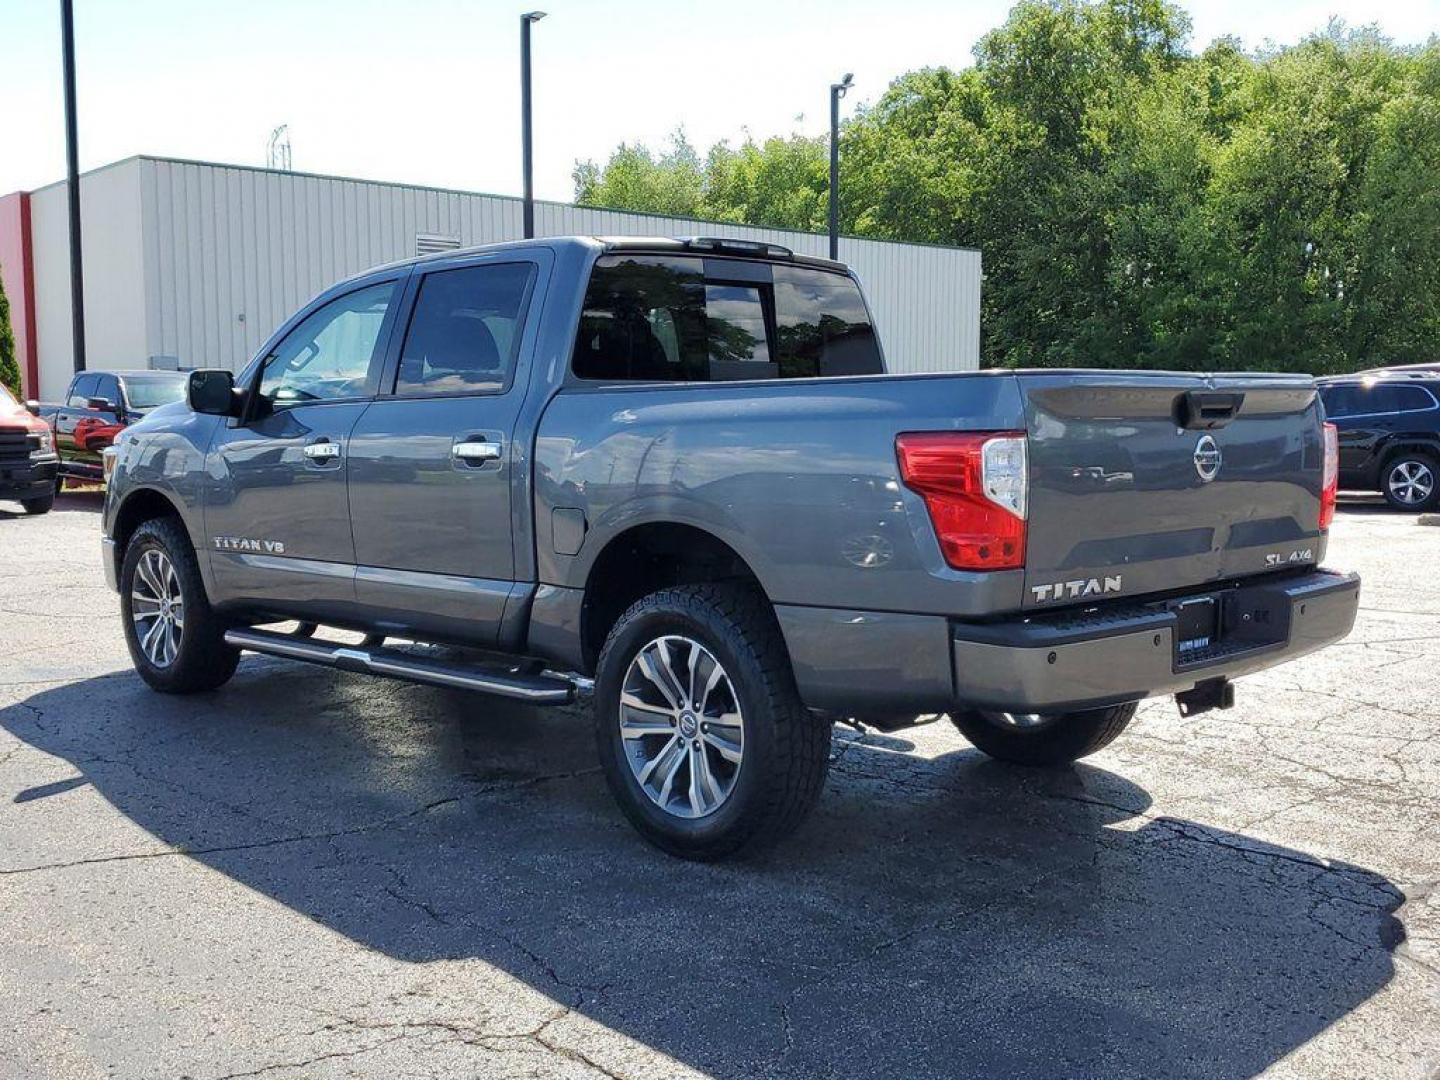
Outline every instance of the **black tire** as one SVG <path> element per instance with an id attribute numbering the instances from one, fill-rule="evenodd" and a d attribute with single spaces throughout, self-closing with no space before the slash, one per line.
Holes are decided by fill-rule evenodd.
<path id="1" fill-rule="evenodd" d="M 800 701 L 778 626 L 766 600 L 749 589 L 728 585 L 692 585 L 666 589 L 643 598 L 626 610 L 608 635 L 597 666 L 594 706 L 596 743 L 607 784 L 626 816 L 644 837 L 667 853 L 692 860 L 714 860 L 746 848 L 754 849 L 774 843 L 798 827 L 817 801 L 828 769 L 832 724 L 810 713 Z M 729 780 L 732 787 L 716 808 L 700 816 L 682 817 L 662 807 L 642 786 L 629 760 L 620 729 L 620 697 L 635 658 L 659 639 L 673 634 L 701 646 L 721 668 L 743 722 L 743 756 Z M 706 746 L 696 739 L 692 744 L 702 754 L 710 753 Z M 684 784 L 689 785 L 692 768 L 686 764 Z M 673 722 L 677 739 L 683 717 Z M 678 754 L 686 754 L 682 737 Z"/>
<path id="2" fill-rule="evenodd" d="M 182 524 L 171 516 L 145 522 L 137 528 L 126 546 L 120 577 L 122 619 L 126 640 L 136 671 L 152 689 L 165 693 L 184 694 L 216 689 L 232 678 L 241 652 L 223 642 L 225 624 L 211 610 L 190 540 Z M 162 665 L 148 656 L 136 629 L 136 578 L 142 559 L 151 551 L 161 552 L 175 572 L 183 613 L 173 657 Z"/>
<path id="3" fill-rule="evenodd" d="M 1395 509 L 1413 513 L 1430 511 L 1440 504 L 1440 464 L 1433 455 L 1420 451 L 1401 451 L 1388 459 L 1381 470 L 1380 489 L 1388 505 Z M 1426 485 L 1429 490 L 1421 497 L 1417 497 Z"/>
<path id="4" fill-rule="evenodd" d="M 56 497 L 53 493 L 34 498 L 21 500 L 22 507 L 27 515 L 41 515 L 49 512 L 52 508 Z"/>
<path id="5" fill-rule="evenodd" d="M 1126 727 L 1135 714 L 1136 702 L 1106 708 L 1038 716 L 1029 724 L 1014 723 L 1006 719 L 1010 714 L 980 710 L 961 710 L 952 714 L 952 721 L 974 746 L 993 758 L 1014 764 L 1045 767 L 1065 765 L 1096 752 L 1111 743 Z"/>

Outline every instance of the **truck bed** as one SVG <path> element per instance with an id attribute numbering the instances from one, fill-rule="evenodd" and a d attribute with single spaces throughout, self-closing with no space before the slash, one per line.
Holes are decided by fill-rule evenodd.
<path id="1" fill-rule="evenodd" d="M 543 414 L 536 441 L 536 545 L 540 582 L 574 587 L 608 537 L 648 519 L 692 524 L 717 536 L 739 553 L 777 604 L 977 618 L 1139 597 L 1320 562 L 1325 538 L 1319 524 L 1323 445 L 1315 386 L 1309 377 L 1096 371 L 988 371 L 971 373 L 794 380 L 764 384 L 636 385 L 561 390 Z M 1018 432 L 1027 436 L 1029 494 L 1023 567 L 975 571 L 948 566 L 924 498 L 904 483 L 895 444 L 903 432 Z M 581 554 L 566 554 L 553 525 L 580 519 L 587 533 Z M 1197 465 L 1197 453 L 1213 446 L 1218 456 L 1209 479 Z"/>

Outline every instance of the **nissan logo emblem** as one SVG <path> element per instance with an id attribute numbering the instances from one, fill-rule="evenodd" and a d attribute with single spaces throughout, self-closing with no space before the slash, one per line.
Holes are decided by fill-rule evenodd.
<path id="1" fill-rule="evenodd" d="M 1198 441 L 1194 451 L 1193 460 L 1196 471 L 1202 482 L 1208 483 L 1214 479 L 1219 472 L 1222 462 L 1222 454 L 1214 439 L 1208 434 L 1202 436 Z"/>

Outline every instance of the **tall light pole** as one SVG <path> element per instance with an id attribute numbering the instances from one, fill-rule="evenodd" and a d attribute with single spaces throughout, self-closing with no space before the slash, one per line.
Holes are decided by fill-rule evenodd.
<path id="1" fill-rule="evenodd" d="M 527 239 L 534 237 L 533 149 L 532 141 L 531 60 L 531 25 L 545 17 L 546 12 L 533 11 L 521 15 L 521 85 L 523 197 L 523 236 Z"/>
<path id="2" fill-rule="evenodd" d="M 86 369 L 79 177 L 75 63 L 72 0 L 61 0 L 62 38 L 62 55 L 67 165 L 68 220 L 69 228 L 73 366 L 76 373 Z"/>
<path id="3" fill-rule="evenodd" d="M 830 260 L 838 260 L 839 222 L 839 102 L 853 84 L 853 73 L 846 73 L 840 82 L 830 85 L 830 161 L 828 223 Z"/>

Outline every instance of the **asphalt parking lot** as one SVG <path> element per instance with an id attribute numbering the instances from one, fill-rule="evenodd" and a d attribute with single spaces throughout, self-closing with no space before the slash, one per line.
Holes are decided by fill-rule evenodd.
<path id="1" fill-rule="evenodd" d="M 1344 644 L 1242 683 L 1236 709 L 1182 722 L 1169 700 L 1147 703 L 1126 737 L 1071 771 L 1043 775 L 987 762 L 945 722 L 891 737 L 838 732 L 832 774 L 820 809 L 798 835 L 765 857 L 712 867 L 660 856 L 632 834 L 605 792 L 581 710 L 547 711 L 251 657 L 222 692 L 183 700 L 151 694 L 130 671 L 116 609 L 98 568 L 98 495 L 65 494 L 46 518 L 0 510 L 0 1077 L 153 1078 L 491 1077 L 1218 1076 L 1433 1077 L 1440 1071 L 1440 532 L 1370 505 L 1341 509 L 1327 561 L 1365 575 L 1360 623 Z"/>

